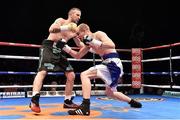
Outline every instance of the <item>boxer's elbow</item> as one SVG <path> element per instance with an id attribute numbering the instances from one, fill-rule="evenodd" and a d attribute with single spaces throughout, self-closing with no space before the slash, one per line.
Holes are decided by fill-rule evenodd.
<path id="1" fill-rule="evenodd" d="M 75 57 L 77 59 L 81 59 L 82 57 L 82 55 L 81 57 L 78 53 Z"/>
<path id="2" fill-rule="evenodd" d="M 51 33 L 56 33 L 60 32 L 60 29 L 54 28 L 50 28 L 49 31 Z"/>
<path id="3" fill-rule="evenodd" d="M 52 24 L 49 29 L 50 34 L 51 33 L 55 33 L 60 32 L 60 29 L 57 24 Z"/>
<path id="4" fill-rule="evenodd" d="M 114 43 L 112 43 L 111 46 L 113 48 L 115 48 L 116 47 Z"/>
<path id="5" fill-rule="evenodd" d="M 76 59 L 80 59 L 81 57 L 78 53 L 74 53 L 70 52 L 69 54 L 74 58 Z"/>
<path id="6" fill-rule="evenodd" d="M 53 33 L 53 29 L 51 28 L 49 28 L 49 33 Z"/>

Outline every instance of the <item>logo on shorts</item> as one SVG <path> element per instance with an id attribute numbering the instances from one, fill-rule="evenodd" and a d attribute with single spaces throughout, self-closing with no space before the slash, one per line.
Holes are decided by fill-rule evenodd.
<path id="1" fill-rule="evenodd" d="M 44 63 L 44 65 L 47 69 L 52 70 L 53 70 L 55 66 L 53 64 L 49 63 Z"/>
<path id="2" fill-rule="evenodd" d="M 58 54 L 61 53 L 61 49 L 56 46 L 57 43 L 54 42 L 53 46 L 53 50 L 52 48 L 54 54 Z"/>

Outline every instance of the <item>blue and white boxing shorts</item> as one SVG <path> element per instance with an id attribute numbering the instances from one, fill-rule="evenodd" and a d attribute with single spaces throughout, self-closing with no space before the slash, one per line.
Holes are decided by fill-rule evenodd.
<path id="1" fill-rule="evenodd" d="M 100 78 L 104 81 L 106 85 L 110 86 L 113 89 L 111 90 L 116 90 L 116 86 L 117 88 L 119 78 L 124 74 L 123 70 L 123 66 L 118 54 L 119 53 L 108 53 L 110 54 L 106 54 L 102 56 L 103 60 L 102 64 L 96 65 L 94 67 L 88 68 L 91 70 L 97 70 L 97 77 Z"/>

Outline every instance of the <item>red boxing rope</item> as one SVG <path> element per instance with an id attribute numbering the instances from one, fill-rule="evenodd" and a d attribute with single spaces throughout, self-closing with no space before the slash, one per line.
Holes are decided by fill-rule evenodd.
<path id="1" fill-rule="evenodd" d="M 163 48 L 167 48 L 173 46 L 179 46 L 180 44 L 180 42 L 176 43 L 170 44 L 167 45 L 157 46 L 146 48 L 141 49 L 144 51 L 158 49 Z"/>
<path id="2" fill-rule="evenodd" d="M 42 45 L 30 44 L 18 43 L 4 42 L 0 42 L 0 46 L 12 46 L 25 47 L 29 47 L 40 48 L 41 46 Z M 127 52 L 131 52 L 131 49 L 115 49 L 118 51 Z M 70 47 L 73 49 L 80 49 L 77 47 Z"/>
<path id="3" fill-rule="evenodd" d="M 16 43 L 4 42 L 0 42 L 0 45 L 3 46 L 12 46 L 25 47 L 33 47 L 40 48 L 42 46 L 33 44 L 28 44 Z"/>
<path id="4" fill-rule="evenodd" d="M 41 46 L 42 45 L 30 44 L 18 43 L 4 42 L 0 42 L 0 46 L 12 46 L 25 47 L 29 47 L 40 48 Z M 80 48 L 74 47 L 71 48 L 74 49 L 78 49 Z"/>

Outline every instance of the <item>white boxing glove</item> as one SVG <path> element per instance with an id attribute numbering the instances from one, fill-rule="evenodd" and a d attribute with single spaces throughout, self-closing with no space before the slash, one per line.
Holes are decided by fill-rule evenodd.
<path id="1" fill-rule="evenodd" d="M 69 52 L 73 49 L 71 47 L 66 44 L 65 46 L 64 44 L 63 50 L 67 53 L 71 53 Z"/>
<path id="2" fill-rule="evenodd" d="M 89 41 L 89 45 L 97 47 L 101 47 L 102 43 L 101 41 L 94 39 L 90 42 Z"/>

